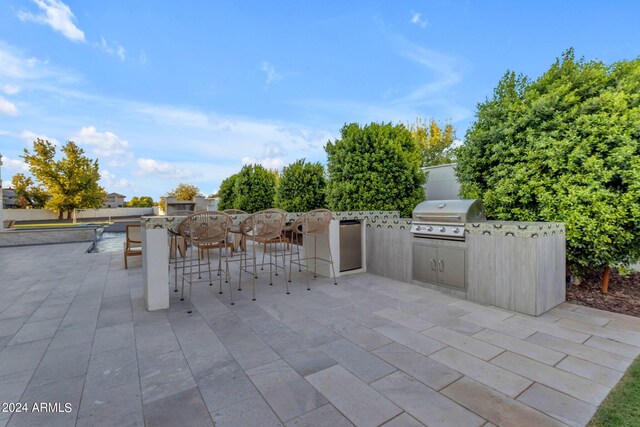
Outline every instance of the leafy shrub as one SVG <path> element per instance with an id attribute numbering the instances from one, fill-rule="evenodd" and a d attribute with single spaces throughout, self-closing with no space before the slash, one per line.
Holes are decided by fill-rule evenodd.
<path id="1" fill-rule="evenodd" d="M 354 122 L 341 128 L 341 139 L 326 144 L 325 149 L 328 155 L 328 167 L 327 201 L 330 209 L 339 211 L 344 210 L 399 210 L 403 216 L 409 217 L 414 206 L 424 199 L 423 185 L 425 181 L 425 174 L 420 168 L 422 163 L 420 147 L 404 125 L 380 124 L 374 123 L 362 127 Z"/>
<path id="2" fill-rule="evenodd" d="M 597 61 L 576 60 L 570 49 L 534 82 L 508 71 L 494 90 L 493 98 L 478 105 L 477 120 L 467 132 L 465 144 L 457 151 L 458 161 L 457 172 L 463 196 L 483 199 L 490 217 L 497 220 L 560 221 L 566 224 L 567 256 L 571 265 L 579 269 L 600 268 L 629 263 L 640 258 L 640 59 L 615 63 L 609 66 Z"/>
<path id="3" fill-rule="evenodd" d="M 325 207 L 325 192 L 326 184 L 324 176 L 324 167 L 319 163 L 307 163 L 303 158 L 285 167 L 280 178 L 276 192 L 276 205 L 283 210 L 290 212 L 304 212 L 319 208 Z"/>

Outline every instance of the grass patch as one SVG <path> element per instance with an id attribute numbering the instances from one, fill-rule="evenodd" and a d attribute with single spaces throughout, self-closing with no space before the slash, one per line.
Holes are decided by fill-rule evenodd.
<path id="1" fill-rule="evenodd" d="M 599 427 L 640 426 L 640 356 L 631 365 L 621 380 L 601 404 L 594 416 L 587 427 Z"/>

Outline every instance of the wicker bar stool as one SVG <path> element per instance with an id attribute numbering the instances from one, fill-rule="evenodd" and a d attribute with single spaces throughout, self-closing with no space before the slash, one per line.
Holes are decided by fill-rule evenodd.
<path id="1" fill-rule="evenodd" d="M 326 209 L 317 209 L 305 213 L 293 222 L 291 226 L 296 243 L 300 242 L 300 237 L 303 242 L 309 243 L 309 238 L 313 238 L 313 257 L 304 252 L 304 257 L 300 258 L 298 249 L 297 260 L 294 260 L 293 247 L 291 244 L 289 271 L 289 282 L 291 281 L 292 269 L 293 264 L 298 265 L 299 269 L 305 268 L 306 272 L 307 290 L 310 290 L 309 275 L 311 268 L 311 262 L 313 262 L 313 268 L 314 278 L 317 277 L 317 265 L 330 265 L 334 281 L 335 286 L 337 283 L 329 239 L 329 226 L 333 216 L 332 212 Z M 317 237 L 326 235 L 328 254 L 328 259 L 318 256 L 317 249 Z"/>
<path id="2" fill-rule="evenodd" d="M 285 212 L 278 210 L 265 210 L 254 213 L 240 224 L 240 230 L 245 248 L 242 254 L 244 261 L 240 263 L 239 278 L 239 289 L 241 289 L 242 279 L 242 272 L 252 274 L 252 299 L 256 301 L 255 290 L 255 280 L 258 274 L 257 270 L 256 245 L 266 244 L 267 245 L 275 245 L 279 243 L 284 243 L 282 236 L 282 232 L 286 217 Z M 282 269 L 287 294 L 289 294 L 288 283 L 286 278 L 285 257 L 284 245 L 282 245 L 282 253 L 283 263 L 281 267 L 278 262 L 278 253 L 277 248 L 270 251 L 268 263 L 261 263 L 261 270 L 267 265 L 269 265 L 270 285 L 273 285 L 273 274 L 278 275 L 278 268 Z M 245 247 L 248 240 L 252 240 L 252 262 L 249 266 L 248 259 L 248 248 Z M 273 254 L 275 251 L 275 262 L 273 262 Z"/>
<path id="3" fill-rule="evenodd" d="M 180 235 L 178 231 L 179 226 L 183 219 L 181 220 L 174 220 L 167 230 L 170 238 L 169 249 L 170 249 L 169 262 L 169 267 L 174 269 L 174 292 L 178 292 L 178 269 L 181 268 L 179 264 L 178 253 L 183 259 L 186 254 L 186 241 L 183 236 Z M 194 213 L 193 211 L 185 210 L 180 210 L 172 213 L 170 216 L 182 217 L 186 217 Z"/>
<path id="4" fill-rule="evenodd" d="M 229 276 L 227 241 L 228 233 L 233 221 L 231 217 L 225 213 L 214 211 L 203 211 L 189 216 L 179 225 L 179 234 L 184 237 L 187 243 L 191 246 L 188 279 L 187 277 L 186 256 L 183 257 L 182 292 L 181 300 L 184 300 L 184 286 L 185 280 L 189 285 L 189 308 L 188 313 L 192 313 L 192 302 L 191 298 L 192 292 L 194 265 L 198 265 L 198 278 L 201 279 L 201 266 L 205 265 L 209 278 L 209 285 L 212 286 L 212 272 L 217 271 L 219 278 L 219 293 L 222 294 L 222 280 L 224 274 L 225 282 L 229 283 L 230 303 L 234 305 Z M 214 246 L 218 248 L 220 261 L 217 269 L 212 269 L 210 261 L 210 251 L 206 249 L 207 259 L 204 264 L 200 259 L 200 251 L 204 248 L 209 249 Z M 225 267 L 223 271 L 221 263 L 224 248 Z"/>

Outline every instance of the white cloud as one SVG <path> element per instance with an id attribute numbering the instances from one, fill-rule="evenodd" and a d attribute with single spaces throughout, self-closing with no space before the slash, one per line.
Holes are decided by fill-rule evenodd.
<path id="1" fill-rule="evenodd" d="M 71 41 L 81 42 L 85 41 L 84 33 L 74 24 L 75 16 L 69 7 L 60 0 L 32 0 L 44 13 L 35 15 L 28 11 L 20 10 L 17 15 L 20 20 L 25 21 L 29 21 L 50 26 L 55 31 L 59 32 Z"/>
<path id="2" fill-rule="evenodd" d="M 4 84 L 1 89 L 4 93 L 8 95 L 12 95 L 17 93 L 20 91 L 20 87 L 16 85 L 8 84 Z"/>
<path id="3" fill-rule="evenodd" d="M 266 85 L 269 85 L 271 83 L 282 79 L 282 75 L 278 73 L 277 72 L 273 64 L 270 63 L 266 61 L 263 61 L 261 65 L 261 69 L 266 75 Z"/>
<path id="4" fill-rule="evenodd" d="M 8 100 L 1 96 L 0 97 L 0 114 L 4 114 L 12 116 L 17 116 L 18 114 L 18 109 L 15 104 L 14 104 Z"/>
<path id="5" fill-rule="evenodd" d="M 281 169 L 285 164 L 283 159 L 279 158 L 273 158 L 269 157 L 258 159 L 251 157 L 243 157 L 241 160 L 243 165 L 259 164 L 267 169 Z"/>
<path id="6" fill-rule="evenodd" d="M 20 81 L 23 86 L 42 88 L 52 92 L 61 91 L 64 86 L 82 81 L 76 72 L 68 69 L 59 69 L 49 64 L 46 60 L 44 61 L 34 57 L 27 57 L 20 50 L 0 41 L 0 78 L 9 81 Z M 13 85 L 8 85 L 10 91 L 18 87 Z"/>
<path id="7" fill-rule="evenodd" d="M 126 49 L 116 41 L 110 43 L 102 36 L 99 43 L 95 43 L 94 46 L 98 48 L 104 52 L 110 55 L 119 57 L 121 61 L 124 61 L 126 57 Z"/>
<path id="8" fill-rule="evenodd" d="M 48 137 L 47 135 L 35 133 L 35 132 L 25 130 L 21 132 L 18 136 L 21 140 L 22 139 L 30 145 L 37 139 L 47 140 L 56 146 L 59 145 L 59 141 L 57 139 Z"/>
<path id="9" fill-rule="evenodd" d="M 134 104 L 133 106 L 135 111 L 150 116 L 159 123 L 165 124 L 169 124 L 187 127 L 203 128 L 209 125 L 208 116 L 200 112 L 172 106 L 145 104 Z"/>
<path id="10" fill-rule="evenodd" d="M 146 53 L 143 51 L 141 51 L 139 57 L 139 62 L 142 64 L 146 64 L 148 59 Z"/>
<path id="11" fill-rule="evenodd" d="M 157 160 L 140 158 L 137 162 L 139 168 L 138 173 L 141 175 L 155 175 L 164 178 L 187 178 L 192 175 L 190 171 L 181 169 L 168 163 L 155 161 Z"/>
<path id="12" fill-rule="evenodd" d="M 421 13 L 414 12 L 410 12 L 412 13 L 412 17 L 410 21 L 411 23 L 416 25 L 420 27 L 420 28 L 424 28 L 428 25 L 428 21 L 426 18 L 422 19 Z"/>
<path id="13" fill-rule="evenodd" d="M 107 170 L 100 171 L 101 177 L 100 182 L 104 188 L 108 191 L 112 189 L 120 189 L 127 188 L 131 187 L 131 183 L 127 179 L 123 178 L 118 178 Z"/>
<path id="14" fill-rule="evenodd" d="M 24 161 L 12 159 L 7 157 L 3 155 L 2 158 L 3 169 L 5 169 L 10 172 L 17 173 L 22 173 L 29 172 L 29 167 Z"/>
<path id="15" fill-rule="evenodd" d="M 98 132 L 94 126 L 80 128 L 82 129 L 71 138 L 81 145 L 87 145 L 92 147 L 96 155 L 108 157 L 115 156 L 120 156 L 126 153 L 129 148 L 129 143 L 111 132 Z"/>

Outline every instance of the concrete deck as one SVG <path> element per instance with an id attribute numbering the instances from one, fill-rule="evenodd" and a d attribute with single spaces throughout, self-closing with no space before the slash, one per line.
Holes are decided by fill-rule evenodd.
<path id="1" fill-rule="evenodd" d="M 295 276 L 291 296 L 284 293 L 284 283 L 278 281 L 271 287 L 260 278 L 256 303 L 249 300 L 250 279 L 242 292 L 235 292 L 236 306 L 228 305 L 228 296 L 204 284 L 194 287 L 194 314 L 190 314 L 172 291 L 170 309 L 147 313 L 143 304 L 140 260 L 132 257 L 130 270 L 124 270 L 121 252 L 86 254 L 87 243 L 0 248 L 0 403 L 27 403 L 28 413 L 0 412 L 0 426 L 145 426 L 272 426 L 325 426 L 516 425 L 584 425 L 640 350 L 640 319 L 566 304 L 536 319 L 462 300 L 427 289 L 368 274 L 341 277 L 337 287 L 324 278 L 313 281 L 311 291 L 305 291 L 303 276 Z M 49 412 L 33 412 L 33 404 L 50 403 Z"/>

